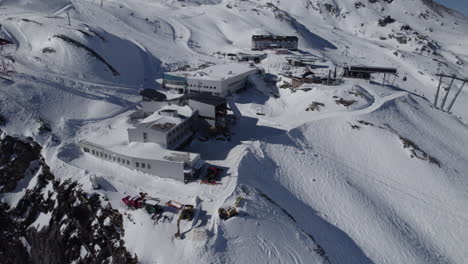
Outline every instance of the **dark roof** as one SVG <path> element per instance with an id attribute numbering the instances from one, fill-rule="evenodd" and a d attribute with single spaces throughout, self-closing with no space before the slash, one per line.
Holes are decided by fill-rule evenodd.
<path id="1" fill-rule="evenodd" d="M 392 73 L 396 74 L 397 73 L 397 69 L 395 68 L 377 67 L 367 66 L 351 66 L 350 69 L 350 71 L 357 72 L 378 73 Z"/>
<path id="2" fill-rule="evenodd" d="M 289 40 L 298 41 L 298 37 L 296 36 L 283 36 L 265 35 L 254 35 L 253 34 L 252 39 L 257 40 Z"/>
<path id="3" fill-rule="evenodd" d="M 140 95 L 146 97 L 150 98 L 156 101 L 163 101 L 167 100 L 167 96 L 164 94 L 156 90 L 152 89 L 144 89 L 140 91 Z"/>
<path id="4" fill-rule="evenodd" d="M 208 94 L 198 93 L 190 93 L 186 95 L 188 99 L 207 104 L 216 106 L 224 104 L 227 102 L 226 99 L 221 97 Z"/>

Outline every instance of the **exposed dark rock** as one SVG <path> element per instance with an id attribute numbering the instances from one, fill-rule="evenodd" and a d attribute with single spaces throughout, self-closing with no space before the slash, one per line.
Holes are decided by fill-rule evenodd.
<path id="1" fill-rule="evenodd" d="M 56 50 L 50 47 L 47 47 L 42 49 L 42 53 L 55 53 L 56 51 Z"/>
<path id="2" fill-rule="evenodd" d="M 355 2 L 354 5 L 356 9 L 358 9 L 362 7 L 364 7 L 365 9 L 366 5 L 361 2 Z"/>
<path id="3" fill-rule="evenodd" d="M 384 17 L 380 19 L 379 18 L 378 24 L 379 26 L 384 27 L 389 24 L 391 24 L 397 21 L 390 16 L 385 16 L 387 17 Z"/>
<path id="4" fill-rule="evenodd" d="M 418 147 L 418 145 L 409 139 L 401 136 L 399 138 L 403 145 L 403 148 L 408 149 L 409 149 L 410 153 L 411 153 L 410 157 L 413 158 L 418 158 L 418 159 L 427 161 L 432 164 L 436 164 L 439 168 L 441 165 L 438 159 L 428 154 L 424 151 Z"/>
<path id="5" fill-rule="evenodd" d="M 357 102 L 354 100 L 347 100 L 343 98 L 338 98 L 340 99 L 335 100 L 336 104 L 346 106 L 344 107 L 348 107 L 353 104 Z"/>
<path id="6" fill-rule="evenodd" d="M 5 116 L 4 118 L 4 116 L 0 114 L 0 126 L 3 126 L 7 124 L 7 120 Z"/>
<path id="7" fill-rule="evenodd" d="M 61 182 L 57 181 L 40 154 L 42 148 L 30 139 L 22 140 L 8 136 L 2 136 L 0 143 L 0 194 L 19 188 L 24 189 L 34 181 L 34 186 L 29 186 L 24 195 L 12 209 L 6 203 L 0 204 L 0 231 L 2 235 L 0 242 L 0 258 L 3 263 L 41 263 L 54 264 L 75 262 L 80 263 L 138 263 L 138 259 L 130 254 L 126 249 L 122 237 L 124 232 L 122 215 L 108 204 L 97 194 L 86 194 L 76 182 L 69 181 Z M 39 227 L 37 220 L 40 217 L 47 220 L 41 222 Z"/>

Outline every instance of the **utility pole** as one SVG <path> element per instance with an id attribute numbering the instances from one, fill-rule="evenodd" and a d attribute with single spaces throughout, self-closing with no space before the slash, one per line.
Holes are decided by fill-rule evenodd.
<path id="1" fill-rule="evenodd" d="M 453 106 L 456 100 L 464 87 L 466 83 L 466 81 L 464 81 L 462 85 L 458 91 L 457 92 L 455 96 L 448 107 L 447 112 L 450 113 L 451 109 Z"/>
<path id="2" fill-rule="evenodd" d="M 439 84 L 437 89 L 435 98 L 434 102 L 434 106 L 437 108 L 438 108 L 437 106 L 438 102 L 438 98 L 439 96 L 440 90 L 442 83 L 443 76 L 441 75 L 440 74 Z"/>
<path id="3" fill-rule="evenodd" d="M 67 13 L 68 23 L 70 27 L 71 25 L 71 23 L 69 14 L 68 9 L 66 13 Z"/>
<path id="4" fill-rule="evenodd" d="M 455 79 L 455 75 L 454 77 L 453 75 L 452 80 L 449 86 L 444 98 L 442 102 L 441 109 L 443 110 L 445 103 L 450 91 L 452 86 Z"/>

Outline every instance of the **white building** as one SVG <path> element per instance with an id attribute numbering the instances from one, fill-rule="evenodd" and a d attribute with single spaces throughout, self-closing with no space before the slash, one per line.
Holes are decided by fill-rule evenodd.
<path id="1" fill-rule="evenodd" d="M 135 126 L 127 129 L 129 142 L 139 142 L 143 143 L 147 142 L 156 143 L 165 148 L 170 149 L 176 149 L 188 141 L 193 136 L 195 129 L 198 114 L 197 110 L 193 110 L 188 106 L 181 106 L 173 104 L 164 106 L 158 111 L 147 117 Z"/>
<path id="2" fill-rule="evenodd" d="M 278 49 L 297 50 L 298 48 L 298 42 L 299 40 L 297 36 L 284 36 L 264 35 L 252 35 L 252 50 Z"/>
<path id="3" fill-rule="evenodd" d="M 200 159 L 200 155 L 196 153 L 181 152 L 168 150 L 155 143 L 143 143 L 135 142 L 128 144 L 119 142 L 115 143 L 109 143 L 102 145 L 87 141 L 83 141 L 79 143 L 81 149 L 86 153 L 90 154 L 96 158 L 132 169 L 141 171 L 150 174 L 165 178 L 170 178 L 186 182 L 195 178 L 203 164 L 203 160 Z"/>
<path id="4" fill-rule="evenodd" d="M 245 64 L 234 63 L 232 64 L 217 65 L 195 71 L 188 72 L 184 71 L 178 72 L 169 72 L 164 74 L 163 79 L 163 87 L 167 89 L 174 89 L 181 93 L 204 93 L 224 97 L 234 93 L 239 90 L 245 87 L 248 77 L 249 76 L 258 73 L 258 69 Z"/>
<path id="5" fill-rule="evenodd" d="M 190 140 L 200 123 L 205 122 L 216 128 L 225 128 L 226 116 L 228 108 L 226 99 L 208 94 L 186 94 L 175 96 L 146 88 L 140 93 L 143 97 L 143 110 L 146 116 L 142 121 L 131 127 L 127 127 L 128 143 L 123 139 L 125 130 L 114 130 L 118 135 L 107 134 L 87 141 L 83 141 L 79 143 L 81 150 L 97 158 L 164 178 L 171 178 L 186 182 L 196 178 L 204 162 L 199 154 L 174 151 Z"/>

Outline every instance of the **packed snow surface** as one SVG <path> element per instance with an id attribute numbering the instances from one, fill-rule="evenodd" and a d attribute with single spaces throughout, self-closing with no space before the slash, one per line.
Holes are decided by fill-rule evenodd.
<path id="1" fill-rule="evenodd" d="M 3 56 L 17 71 L 12 77 L 0 78 L 0 115 L 6 120 L 0 126 L 6 133 L 33 137 L 43 145 L 43 154 L 57 178 L 77 180 L 88 192 L 97 192 L 108 198 L 111 205 L 124 215 L 125 246 L 143 263 L 464 263 L 468 258 L 468 150 L 468 88 L 462 91 L 450 114 L 432 106 L 439 79 L 435 74 L 439 72 L 468 77 L 468 19 L 429 0 L 390 1 L 300 0 L 278 2 L 213 0 L 182 1 L 162 0 L 117 0 L 99 1 L 55 0 L 51 1 L 3 0 L 0 4 L 0 38 L 13 43 L 1 46 Z M 203 68 L 207 65 L 227 68 L 232 62 L 224 53 L 250 52 L 251 34 L 298 35 L 300 51 L 285 56 L 266 51 L 268 57 L 256 65 L 275 77 L 273 83 L 258 75 L 249 78 L 248 89 L 228 98 L 229 109 L 237 118 L 230 141 L 223 136 L 206 140 L 197 137 L 181 151 L 200 154 L 207 163 L 223 169 L 220 184 L 211 186 L 195 182 L 187 184 L 131 170 L 82 153 L 76 145 L 82 140 L 91 140 L 97 144 L 114 146 L 123 153 L 146 156 L 160 153 L 152 144 L 128 143 L 127 128 L 134 125 L 131 116 L 137 112 L 142 98 L 138 95 L 141 88 L 159 89 L 163 73 Z M 292 55 L 316 58 L 314 73 L 326 77 L 336 66 L 339 74 L 344 65 L 372 65 L 398 68 L 399 74 L 383 82 L 383 75 L 374 75 L 371 80 L 345 79 L 338 85 L 307 84 L 296 90 L 285 88 L 290 75 L 301 76 L 305 70 L 288 65 L 285 58 Z M 120 200 L 127 195 L 135 196 L 143 191 L 165 203 L 169 200 L 195 205 L 196 211 L 193 221 L 181 221 L 179 239 L 175 239 L 177 212 L 166 206 L 163 216 L 157 223 L 143 210 L 129 210 Z M 218 216 L 218 208 L 232 206 L 240 195 L 244 198 L 239 205 L 240 215 L 223 222 Z M 26 190 L 34 186 L 21 187 L 1 199 L 13 205 Z M 49 223 L 50 216 L 42 214 L 31 227 L 41 228 Z M 448 104 L 462 84 L 456 81 L 447 100 Z M 443 79 L 441 98 L 445 97 L 451 80 Z M 102 189 L 94 191 L 89 176 L 96 177 Z M 251 69 L 248 62 L 236 65 L 234 69 Z M 164 92 L 174 98 L 180 95 Z"/>

